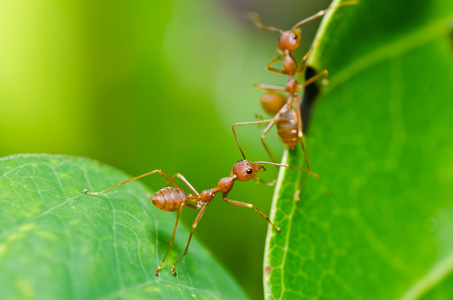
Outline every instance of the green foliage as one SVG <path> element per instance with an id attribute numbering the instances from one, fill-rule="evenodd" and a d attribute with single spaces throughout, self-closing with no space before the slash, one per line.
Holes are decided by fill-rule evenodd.
<path id="1" fill-rule="evenodd" d="M 324 87 L 322 95 L 314 108 L 307 140 L 308 152 L 312 169 L 320 175 L 321 179 L 308 178 L 302 190 L 299 203 L 293 202 L 301 175 L 289 169 L 281 172 L 273 206 L 273 221 L 282 228 L 281 233 L 268 232 L 265 282 L 266 296 L 271 299 L 444 299 L 453 294 L 452 276 L 453 264 L 453 202 L 451 194 L 453 183 L 453 101 L 453 54 L 448 25 L 453 19 L 453 2 L 446 0 L 422 2 L 392 1 L 360 1 L 360 5 L 340 8 L 321 29 L 321 40 L 311 64 L 319 70 L 328 69 L 330 84 Z M 291 151 L 286 160 L 289 164 L 300 165 L 303 159 L 298 151 Z"/>
<path id="2" fill-rule="evenodd" d="M 297 205 L 292 201 L 300 174 L 289 169 L 280 175 L 279 203 L 274 203 L 274 220 L 284 231 L 269 236 L 266 275 L 267 295 L 274 298 L 393 298 L 425 294 L 428 299 L 445 297 L 451 286 L 452 212 L 449 189 L 452 184 L 452 49 L 446 27 L 453 16 L 451 0 L 420 1 L 360 0 L 360 5 L 340 8 L 321 31 L 320 43 L 311 63 L 319 70 L 328 68 L 330 84 L 323 87 L 323 95 L 314 108 L 306 145 L 311 164 L 321 179 L 308 178 Z M 2 154 L 35 152 L 68 153 L 93 157 L 136 174 L 156 168 L 183 173 L 197 189 L 211 188 L 240 156 L 231 133 L 231 123 L 254 120 L 254 113 L 261 113 L 258 102 L 261 91 L 253 90 L 252 83 L 284 84 L 285 77 L 264 71 L 264 65 L 275 56 L 275 33 L 259 30 L 231 13 L 218 1 L 112 2 L 101 0 L 79 3 L 52 0 L 31 2 L 11 1 L 0 6 L 1 42 L 4 46 L 0 58 L 0 133 Z M 214 264 L 204 262 L 212 257 L 195 242 L 181 263 L 177 279 L 168 272 L 172 262 L 182 253 L 188 232 L 180 227 L 176 244 L 159 279 L 152 275 L 170 239 L 175 214 L 158 211 L 143 197 L 145 190 L 137 182 L 95 198 L 79 194 L 88 182 L 76 182 L 66 174 L 93 170 L 92 187 L 100 189 L 128 177 L 83 160 L 41 156 L 42 165 L 54 163 L 54 170 L 68 169 L 60 179 L 68 198 L 64 194 L 39 204 L 56 187 L 53 169 L 30 178 L 35 162 L 1 177 L 0 231 L 8 230 L 0 240 L 1 298 L 56 292 L 61 298 L 93 296 L 150 297 L 143 290 L 174 292 L 198 291 L 222 293 L 239 289 L 232 283 L 215 289 L 212 280 L 222 281 Z M 220 203 L 212 205 L 195 232 L 235 275 L 252 296 L 259 299 L 262 245 L 265 223 L 254 212 Z M 286 29 L 310 13 L 298 5 L 307 3 L 299 0 L 291 5 L 277 5 L 261 13 L 264 23 Z M 251 202 L 266 213 L 271 189 L 251 183 L 237 185 L 231 198 Z M 263 128 L 242 129 L 239 136 L 250 160 L 268 160 L 258 137 Z M 115 249 L 126 256 L 117 267 L 132 273 L 117 273 L 116 261 L 106 262 Z M 273 133 L 268 134 L 272 151 L 284 149 Z M 146 282 L 135 290 L 120 289 L 136 279 Z M 289 162 L 294 165 L 302 164 L 298 152 L 290 152 Z M 1 171 L 15 163 L 9 158 L 0 162 Z M 308 28 L 317 24 L 313 22 L 303 27 L 304 41 L 309 40 Z M 114 224 L 112 207 L 118 208 L 120 222 Z M 132 231 L 125 228 L 140 223 L 146 230 Z M 113 245 L 113 229 L 123 234 L 117 237 L 116 249 Z M 318 1 L 312 1 L 318 11 L 326 6 Z M 25 226 L 15 233 L 14 225 L 21 221 Z M 260 2 L 253 10 L 260 10 L 269 3 Z M 301 48 L 295 59 L 300 60 L 306 49 Z M 185 213 L 183 217 L 190 224 L 194 217 Z M 158 244 L 158 255 L 147 250 Z M 103 235 L 103 239 L 89 240 L 95 234 Z M 271 180 L 273 169 L 262 176 Z M 37 196 L 38 202 L 24 202 Z M 41 216 L 53 204 L 55 209 Z M 182 294 L 162 294 L 168 298 Z M 133 233 L 141 232 L 139 240 Z M 69 285 L 74 291 L 64 291 Z"/>
<path id="3" fill-rule="evenodd" d="M 99 190 L 129 178 L 129 176 L 91 160 L 65 156 L 37 155 L 9 156 L 0 160 L 0 295 L 0 299 L 92 299 L 96 298 L 119 299 L 171 299 L 184 298 L 203 299 L 246 298 L 240 287 L 197 240 L 193 238 L 189 253 L 178 265 L 178 276 L 174 277 L 170 271 L 171 264 L 183 253 L 189 232 L 181 225 L 178 229 L 175 243 L 158 278 L 153 273 L 167 249 L 176 215 L 158 210 L 144 197 L 147 191 L 141 183 L 133 182 L 97 197 L 80 193 L 84 188 Z"/>

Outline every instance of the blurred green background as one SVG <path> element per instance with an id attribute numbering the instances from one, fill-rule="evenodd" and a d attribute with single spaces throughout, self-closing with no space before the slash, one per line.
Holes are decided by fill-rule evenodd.
<path id="1" fill-rule="evenodd" d="M 300 20 L 328 6 L 328 1 L 178 1 L 58 1 L 54 0 L 14 1 L 0 0 L 0 156 L 18 153 L 58 153 L 91 157 L 135 175 L 159 168 L 171 174 L 181 172 L 199 190 L 213 188 L 220 178 L 228 176 L 234 163 L 241 158 L 231 131 L 231 123 L 256 120 L 255 113 L 262 114 L 259 102 L 261 91 L 253 89 L 253 83 L 283 84 L 286 78 L 265 71 L 263 66 L 277 54 L 277 33 L 258 30 L 245 18 L 249 11 L 258 11 L 265 24 L 287 29 Z M 262 298 L 262 263 L 267 223 L 253 211 L 229 205 L 219 198 L 208 208 L 195 234 L 233 274 L 253 298 Z M 273 188 L 247 182 L 237 184 L 230 195 L 231 199 L 252 203 L 267 214 L 270 207 Z M 249 160 L 269 160 L 258 138 L 264 127 L 248 126 L 237 129 L 245 152 Z M 298 61 L 308 49 L 320 21 L 315 21 L 303 27 L 303 44 L 295 55 Z M 281 155 L 283 147 L 273 131 L 267 139 L 276 154 Z M 154 189 L 159 189 L 164 181 L 154 177 L 143 180 Z M 186 209 L 183 215 L 184 223 L 191 224 L 197 212 Z M 276 177 L 276 170 L 268 167 L 269 171 L 260 177 L 270 180 Z"/>

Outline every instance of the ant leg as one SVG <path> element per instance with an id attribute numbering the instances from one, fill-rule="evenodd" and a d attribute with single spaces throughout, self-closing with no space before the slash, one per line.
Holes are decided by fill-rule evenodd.
<path id="1" fill-rule="evenodd" d="M 111 189 L 141 178 L 151 175 L 155 173 L 158 173 L 164 176 L 173 184 L 178 188 L 182 189 L 181 188 L 175 181 L 164 172 L 161 170 L 154 170 L 149 172 L 130 179 L 119 183 L 112 186 L 102 191 L 98 192 L 91 192 L 86 189 L 83 190 L 82 193 L 93 195 L 96 195 L 101 194 Z"/>
<path id="2" fill-rule="evenodd" d="M 303 58 L 301 62 L 301 64 L 298 71 L 296 72 L 298 73 L 302 73 L 305 68 L 306 61 L 311 54 L 312 54 L 313 50 L 311 49 L 310 49 Z"/>
<path id="3" fill-rule="evenodd" d="M 303 137 L 302 124 L 302 120 L 301 111 L 298 98 L 300 97 L 297 97 L 292 100 L 296 102 L 297 109 L 296 109 L 298 120 L 299 120 L 298 125 L 298 137 L 301 143 L 301 147 L 302 147 L 306 164 L 307 170 L 311 170 L 306 153 L 302 138 Z"/>
<path id="4" fill-rule="evenodd" d="M 238 146 L 244 159 L 246 159 L 242 149 L 239 142 L 235 129 L 235 126 L 244 125 L 258 124 L 265 123 L 269 123 L 274 121 L 274 119 L 269 119 L 271 120 L 263 120 L 259 121 L 247 122 L 236 123 L 232 124 L 232 128 L 234 136 L 236 140 Z"/>
<path id="5" fill-rule="evenodd" d="M 258 161 L 254 163 L 257 164 L 267 164 L 282 167 L 287 167 L 295 169 L 306 172 L 316 178 L 319 179 L 319 175 L 318 175 L 315 173 L 306 169 L 301 168 L 293 166 L 286 164 L 274 163 L 262 161 Z"/>
<path id="6" fill-rule="evenodd" d="M 275 121 L 279 119 L 280 112 L 279 114 L 278 112 L 277 117 L 274 118 L 265 129 L 261 135 L 261 140 L 263 145 L 271 158 L 271 159 L 273 162 L 277 162 L 274 156 L 264 139 L 269 131 L 273 126 L 275 123 Z"/>
<path id="7" fill-rule="evenodd" d="M 269 217 L 268 217 L 259 210 L 253 205 L 248 203 L 241 202 L 224 198 L 225 201 L 231 204 L 238 206 L 246 207 L 254 209 L 257 212 L 266 220 L 268 221 L 270 225 L 271 225 L 279 232 L 280 232 L 280 228 L 276 226 L 270 221 Z"/>
<path id="8" fill-rule="evenodd" d="M 301 146 L 303 152 L 307 170 L 309 171 L 311 170 L 306 152 L 303 141 L 302 120 L 301 111 L 298 99 L 298 97 L 294 98 L 297 108 L 296 110 L 298 119 L 299 120 L 298 125 L 298 138 L 300 142 Z M 305 173 L 302 180 L 298 190 L 300 191 L 309 173 Z"/>
<path id="9" fill-rule="evenodd" d="M 327 77 L 329 71 L 325 70 L 312 77 L 306 81 L 301 85 L 298 85 L 297 88 L 299 89 L 303 89 L 307 86 L 319 79 L 322 76 Z"/>
<path id="10" fill-rule="evenodd" d="M 271 67 L 271 65 L 275 63 L 280 60 L 281 60 L 282 56 L 280 55 L 278 56 L 267 64 L 265 68 L 268 71 L 274 72 L 280 74 L 287 75 L 287 72 L 284 70 L 279 69 Z"/>
<path id="11" fill-rule="evenodd" d="M 171 271 L 172 269 L 172 273 L 175 277 L 177 275 L 177 271 L 175 269 L 176 264 L 186 255 L 190 244 L 193 233 L 198 224 L 198 223 L 203 215 L 208 202 L 201 207 L 201 211 L 198 214 L 192 226 L 192 227 L 188 240 L 185 250 L 183 254 L 173 265 Z"/>
<path id="12" fill-rule="evenodd" d="M 354 5 L 358 4 L 358 1 L 354 0 L 350 0 L 352 1 L 346 1 L 338 5 L 331 7 L 328 8 L 324 10 L 322 10 L 315 14 L 299 22 L 292 27 L 292 29 L 295 29 L 303 24 L 304 24 L 322 16 L 328 11 L 334 9 L 344 6 L 350 5 Z"/>
<path id="13" fill-rule="evenodd" d="M 268 90 L 283 91 L 287 91 L 287 89 L 286 87 L 278 86 L 263 84 L 255 84 L 253 85 L 255 88 Z"/>
<path id="14" fill-rule="evenodd" d="M 178 178 L 185 183 L 188 188 L 196 195 L 199 196 L 199 194 L 196 190 L 182 174 L 178 173 L 173 176 L 172 177 L 173 183 L 175 179 Z M 170 180 L 163 186 L 166 187 L 171 183 Z"/>
<path id="15" fill-rule="evenodd" d="M 330 9 L 324 9 L 326 10 L 322 10 L 315 14 L 299 22 L 292 27 L 292 29 L 295 29 L 303 24 L 304 24 L 322 16 Z"/>
<path id="16" fill-rule="evenodd" d="M 318 38 L 313 44 L 310 49 L 303 58 L 299 69 L 297 73 L 302 73 L 304 70 L 306 65 L 306 61 L 308 58 L 318 46 L 320 41 Z"/>
<path id="17" fill-rule="evenodd" d="M 155 275 L 158 276 L 162 266 L 173 244 L 176 231 L 177 227 L 183 207 L 184 207 L 184 202 L 180 207 L 178 211 L 174 228 L 170 243 L 166 253 L 162 261 L 158 267 L 155 271 Z"/>
<path id="18" fill-rule="evenodd" d="M 274 186 L 276 182 L 276 180 L 275 179 L 270 182 L 267 182 L 262 179 L 258 177 L 253 177 L 253 180 L 257 183 L 261 183 L 267 186 Z"/>

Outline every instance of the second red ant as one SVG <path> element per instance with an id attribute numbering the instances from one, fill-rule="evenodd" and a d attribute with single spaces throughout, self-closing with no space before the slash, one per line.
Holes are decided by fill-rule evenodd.
<path id="1" fill-rule="evenodd" d="M 235 131 L 235 126 L 268 123 L 268 125 L 261 134 L 261 140 L 272 161 L 276 162 L 275 158 L 267 144 L 265 138 L 270 129 L 275 125 L 277 126 L 278 135 L 288 148 L 294 148 L 299 140 L 302 148 L 307 169 L 310 170 L 310 166 L 303 142 L 302 138 L 303 134 L 302 119 L 300 108 L 300 97 L 297 91 L 302 90 L 323 76 L 326 77 L 329 71 L 325 70 L 313 76 L 302 84 L 298 83 L 294 76 L 305 71 L 306 61 L 313 51 L 311 48 L 302 59 L 300 67 L 291 53 L 299 47 L 301 39 L 301 31 L 300 26 L 324 15 L 328 11 L 343 6 L 357 4 L 357 1 L 346 1 L 337 6 L 322 10 L 315 14 L 297 23 L 289 30 L 285 31 L 274 27 L 263 25 L 260 20 L 258 14 L 252 13 L 250 16 L 258 28 L 273 31 L 280 33 L 278 41 L 278 48 L 282 53 L 266 65 L 266 70 L 288 76 L 286 87 L 280 86 L 261 84 L 255 84 L 254 87 L 267 90 L 267 92 L 261 99 L 261 104 L 264 110 L 269 114 L 274 116 L 273 119 L 248 122 L 234 123 L 232 127 L 235 138 L 239 148 L 244 158 L 245 158 Z M 270 66 L 283 58 L 283 69 L 278 69 Z M 287 99 L 280 93 L 281 91 L 290 93 Z M 296 109 L 292 108 L 295 104 Z"/>

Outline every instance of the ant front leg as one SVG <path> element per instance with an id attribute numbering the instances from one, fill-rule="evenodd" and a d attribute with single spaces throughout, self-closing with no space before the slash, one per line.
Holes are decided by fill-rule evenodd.
<path id="1" fill-rule="evenodd" d="M 235 126 L 248 125 L 254 124 L 271 123 L 273 124 L 274 121 L 278 119 L 278 118 L 279 117 L 268 120 L 254 121 L 250 122 L 246 122 L 236 123 L 232 124 L 232 130 L 238 146 L 241 153 L 244 159 L 246 159 L 242 149 L 239 142 L 235 129 Z M 264 148 L 268 149 L 266 144 Z M 264 141 L 263 143 L 265 144 Z M 279 115 L 278 113 L 277 115 Z M 267 130 L 267 127 L 266 128 Z"/>
<path id="2" fill-rule="evenodd" d="M 317 80 L 322 76 L 327 77 L 328 73 L 328 70 L 325 69 L 325 70 L 312 77 L 303 83 L 302 85 L 298 85 L 297 88 L 299 90 L 303 89 Z"/>
<path id="3" fill-rule="evenodd" d="M 301 64 L 297 73 L 301 73 L 305 69 L 306 61 L 311 54 L 312 54 L 313 50 L 311 49 L 310 49 L 303 58 L 301 62 Z"/>
<path id="4" fill-rule="evenodd" d="M 287 75 L 287 72 L 284 70 L 271 67 L 271 65 L 272 65 L 277 62 L 281 60 L 282 59 L 282 55 L 280 55 L 278 56 L 267 64 L 265 68 L 268 71 L 274 72 L 280 74 Z"/>
<path id="5" fill-rule="evenodd" d="M 266 220 L 267 220 L 272 227 L 279 232 L 281 231 L 281 229 L 273 224 L 269 218 L 268 216 L 267 216 L 259 210 L 253 205 L 248 203 L 241 202 L 224 198 L 225 201 L 231 204 L 238 206 L 246 207 L 254 209 L 257 212 Z"/>
<path id="6" fill-rule="evenodd" d="M 253 180 L 257 183 L 261 183 L 267 186 L 274 186 L 276 182 L 276 180 L 275 179 L 270 182 L 268 182 L 258 177 L 254 177 Z"/>
<path id="7" fill-rule="evenodd" d="M 173 265 L 171 269 L 172 271 L 172 273 L 175 277 L 177 274 L 177 272 L 175 268 L 176 264 L 187 254 L 188 250 L 191 240 L 193 233 L 198 224 L 198 223 L 203 215 L 205 210 L 208 203 L 207 203 L 202 206 L 201 205 L 201 209 L 196 218 L 192 226 L 192 227 L 188 240 L 185 250 L 183 254 Z"/>
<path id="8" fill-rule="evenodd" d="M 319 38 L 312 46 L 308 52 L 305 55 L 302 60 L 300 67 L 298 71 L 298 73 L 302 73 L 305 68 L 306 62 L 306 61 L 311 54 L 313 53 L 314 49 L 316 49 L 319 43 Z"/>
<path id="9" fill-rule="evenodd" d="M 274 163 L 277 162 L 272 152 L 265 141 L 265 138 L 270 129 L 272 128 L 276 121 L 278 121 L 280 118 L 280 114 L 279 112 L 275 118 L 270 122 L 261 135 L 261 140 L 263 145 Z"/>

